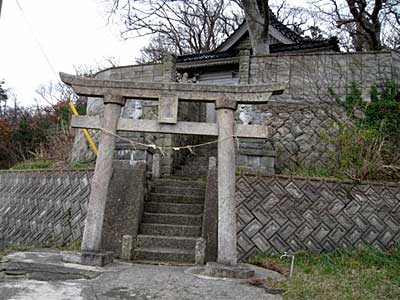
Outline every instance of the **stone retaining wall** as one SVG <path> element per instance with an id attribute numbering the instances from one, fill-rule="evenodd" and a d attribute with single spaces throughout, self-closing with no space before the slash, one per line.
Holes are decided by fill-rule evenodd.
<path id="1" fill-rule="evenodd" d="M 255 124 L 268 126 L 270 138 L 267 142 L 268 148 L 276 152 L 275 169 L 276 173 L 279 174 L 289 170 L 295 169 L 299 166 L 325 166 L 330 164 L 332 158 L 329 153 L 335 150 L 329 142 L 328 136 L 335 134 L 337 130 L 335 124 L 336 121 L 346 122 L 347 118 L 345 113 L 341 107 L 334 103 L 313 103 L 303 104 L 289 103 L 287 104 L 270 102 L 271 103 L 257 107 L 257 113 L 253 113 L 253 123 Z"/>
<path id="2" fill-rule="evenodd" d="M 393 79 L 396 83 L 399 89 L 400 89 L 400 52 L 396 51 L 398 52 L 393 51 L 392 53 L 393 65 L 392 63 L 393 73 Z"/>
<path id="3" fill-rule="evenodd" d="M 325 53 L 303 54 L 279 54 L 267 56 L 251 57 L 249 69 L 249 83 L 288 82 L 288 87 L 283 95 L 276 99 L 289 100 L 313 101 L 318 100 L 326 101 L 326 98 L 330 96 L 329 90 L 332 89 L 339 98 L 349 94 L 352 82 L 354 81 L 360 84 L 363 91 L 363 97 L 368 98 L 371 85 L 375 83 L 378 87 L 382 87 L 384 82 L 388 80 L 395 80 L 395 71 L 394 69 L 396 52 L 388 51 L 383 51 L 379 52 L 349 53 Z"/>
<path id="4" fill-rule="evenodd" d="M 397 241 L 400 241 L 400 183 L 385 183 L 365 182 L 358 184 L 354 182 L 329 179 L 307 178 L 300 178 L 284 176 L 266 177 L 240 174 L 237 178 L 237 185 L 236 197 L 238 212 L 238 250 L 240 260 L 245 260 L 261 251 L 276 253 L 281 253 L 285 251 L 293 252 L 298 250 L 323 251 L 330 251 L 336 248 L 349 247 L 361 247 L 371 245 L 383 249 L 387 249 Z"/>
<path id="5" fill-rule="evenodd" d="M 313 251 L 329 251 L 339 247 L 359 247 L 371 245 L 384 249 L 388 248 L 400 239 L 400 183 L 385 183 L 365 182 L 358 184 L 353 182 L 329 179 L 301 178 L 282 176 L 261 176 L 241 174 L 237 178 L 237 187 L 236 198 L 238 210 L 238 248 L 240 260 L 245 260 L 261 251 L 269 251 L 274 253 L 307 249 Z M 0 171 L 0 248 L 12 244 L 27 246 L 61 245 L 80 240 L 82 235 L 87 203 L 90 191 L 90 180 L 93 170 L 75 171 Z"/>
<path id="6" fill-rule="evenodd" d="M 79 171 L 75 170 L 58 171 L 46 170 L 44 171 L 0 171 L 0 248 L 9 245 L 33 246 L 56 245 L 62 245 L 80 240 L 83 232 L 86 207 L 90 192 L 90 180 L 93 173 L 92 169 Z"/>
<path id="7" fill-rule="evenodd" d="M 375 84 L 381 89 L 387 80 L 395 80 L 400 86 L 400 56 L 398 52 L 390 51 L 381 52 L 350 53 L 279 54 L 266 56 L 249 57 L 240 70 L 241 78 L 245 78 L 245 82 L 253 84 L 276 82 L 288 82 L 288 86 L 283 95 L 274 97 L 268 105 L 248 106 L 244 108 L 248 120 L 253 124 L 263 124 L 268 125 L 271 133 L 270 148 L 276 151 L 276 173 L 281 173 L 288 169 L 292 169 L 302 165 L 318 165 L 323 166 L 329 164 L 330 158 L 327 154 L 327 149 L 334 150 L 322 136 L 330 134 L 335 120 L 343 121 L 347 116 L 335 101 L 336 97 L 343 98 L 350 93 L 351 84 L 355 80 L 359 85 L 364 99 L 368 100 L 370 96 L 371 85 Z"/>

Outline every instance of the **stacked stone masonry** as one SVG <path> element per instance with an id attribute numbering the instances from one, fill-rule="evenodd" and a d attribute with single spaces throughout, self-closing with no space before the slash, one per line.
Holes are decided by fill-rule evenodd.
<path id="1" fill-rule="evenodd" d="M 276 152 L 275 167 L 275 172 L 279 174 L 290 169 L 294 169 L 299 166 L 316 165 L 324 166 L 330 164 L 332 157 L 331 155 L 334 151 L 334 147 L 329 143 L 329 136 L 336 134 L 336 129 L 335 122 L 339 121 L 343 122 L 347 121 L 346 115 L 340 107 L 334 103 L 317 103 L 301 104 L 291 103 L 289 104 L 272 102 L 265 105 L 259 105 L 252 115 L 252 123 L 268 126 L 270 137 L 267 143 L 266 147 Z"/>
<path id="2" fill-rule="evenodd" d="M 400 241 L 400 184 L 366 182 L 359 184 L 347 181 L 311 178 L 296 178 L 281 176 L 260 176 L 241 174 L 236 179 L 236 197 L 238 213 L 238 249 L 240 261 L 244 261 L 260 251 L 279 253 L 286 251 L 308 250 L 315 251 L 330 251 L 338 247 L 360 247 L 370 245 L 385 249 L 390 248 L 396 241 Z M 0 171 L 0 248 L 8 245 L 35 246 L 64 245 L 81 239 L 86 213 L 86 207 L 90 191 L 90 179 L 93 174 L 93 170 L 79 171 Z"/>

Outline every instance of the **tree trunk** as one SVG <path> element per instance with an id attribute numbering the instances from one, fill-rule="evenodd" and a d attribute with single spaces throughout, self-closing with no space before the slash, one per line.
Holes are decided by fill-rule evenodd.
<path id="1" fill-rule="evenodd" d="M 263 0 L 259 1 L 255 0 L 242 0 L 243 7 L 245 14 L 246 21 L 248 28 L 251 44 L 253 51 L 253 55 L 267 55 L 270 53 L 269 44 L 270 44 L 269 37 L 269 26 L 270 20 L 268 4 L 268 0 Z"/>

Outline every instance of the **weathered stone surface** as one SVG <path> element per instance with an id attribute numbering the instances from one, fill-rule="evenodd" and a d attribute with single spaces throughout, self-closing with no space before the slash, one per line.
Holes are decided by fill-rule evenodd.
<path id="1" fill-rule="evenodd" d="M 1 277 L 0 283 L 1 299 L 5 300 L 18 299 L 79 299 L 83 300 L 104 299 L 133 299 L 137 300 L 150 299 L 169 299 L 214 300 L 281 300 L 281 297 L 265 293 L 263 289 L 249 285 L 225 280 L 205 280 L 185 273 L 187 267 L 166 266 L 160 265 L 130 264 L 117 262 L 103 268 L 80 266 L 80 270 L 84 269 L 93 269 L 102 275 L 92 279 L 88 277 L 73 281 L 58 277 L 58 273 L 54 275 L 60 280 L 54 281 L 50 279 L 51 273 L 41 281 L 22 278 L 15 278 L 9 279 Z M 281 278 L 278 273 L 255 267 L 259 278 Z M 59 266 L 64 265 L 60 259 L 55 263 Z M 49 271 L 58 271 L 56 267 Z M 44 264 L 51 265 L 49 261 Z M 43 252 L 38 254 L 42 256 Z M 59 256 L 56 252 L 55 256 Z"/>
<path id="2" fill-rule="evenodd" d="M 96 251 L 84 251 L 78 252 L 66 251 L 61 253 L 61 260 L 66 263 L 71 264 L 77 264 L 87 266 L 100 267 L 104 266 L 113 262 L 114 254 L 113 252 L 100 251 L 94 252 Z"/>
<path id="3" fill-rule="evenodd" d="M 111 263 L 113 262 L 113 258 L 114 254 L 113 252 L 99 252 L 87 251 L 83 251 L 79 254 L 81 255 L 81 259 L 79 263 L 83 265 L 93 266 L 97 266 L 101 267 Z"/>
<path id="4" fill-rule="evenodd" d="M 63 255 L 57 252 L 45 252 L 18 252 L 7 255 L 7 263 L 2 264 L 0 271 L 4 271 L 6 277 L 1 280 L 15 279 L 15 276 L 24 277 L 31 280 L 52 281 L 82 279 L 94 279 L 101 273 L 94 268 L 77 267 L 76 265 L 65 264 L 62 260 Z M 6 275 L 10 275 L 13 277 L 10 278 Z"/>
<path id="5" fill-rule="evenodd" d="M 209 157 L 209 163 L 207 177 L 207 182 L 205 199 L 204 204 L 204 211 L 202 227 L 202 236 L 206 242 L 206 250 L 205 261 L 216 261 L 218 252 L 218 183 L 217 162 L 215 157 Z"/>
<path id="6" fill-rule="evenodd" d="M 334 53 L 324 53 L 276 55 L 271 55 L 264 57 L 251 57 L 250 62 L 250 83 L 289 81 L 289 87 L 282 96 L 279 97 L 280 100 L 293 100 L 310 101 L 321 100 L 326 101 L 330 94 L 329 89 L 332 89 L 339 97 L 343 97 L 350 92 L 350 82 L 355 81 L 365 83 L 365 87 L 369 86 L 374 82 L 383 87 L 384 80 L 392 77 L 393 70 L 387 67 L 390 61 L 394 61 L 393 56 L 397 53 L 388 51 L 387 52 L 355 53 L 350 54 Z"/>
<path id="7" fill-rule="evenodd" d="M 236 280 L 244 280 L 252 278 L 255 276 L 255 271 L 246 265 L 240 265 L 240 264 L 233 266 L 221 264 L 213 262 L 208 262 L 205 267 L 199 268 L 192 268 L 187 271 L 190 274 L 211 278 L 231 279 Z"/>
<path id="8" fill-rule="evenodd" d="M 247 175 L 241 174 L 236 180 L 237 191 L 236 196 L 238 215 L 238 244 L 239 260 L 244 261 L 259 252 L 281 253 L 285 251 L 295 252 L 299 250 L 308 250 L 317 252 L 328 251 L 343 247 L 355 248 L 370 245 L 383 249 L 388 249 L 400 239 L 400 200 L 397 196 L 400 189 L 400 184 L 367 182 L 359 185 L 350 181 L 343 181 L 332 179 L 302 178 L 283 176 L 270 177 Z"/>
<path id="9" fill-rule="evenodd" d="M 198 238 L 196 242 L 195 249 L 195 263 L 198 265 L 204 265 L 206 261 L 206 240 L 202 238 Z"/>
<path id="10" fill-rule="evenodd" d="M 152 168 L 152 177 L 155 178 L 160 178 L 161 174 L 161 159 L 160 154 L 157 153 L 153 155 Z"/>
<path id="11" fill-rule="evenodd" d="M 112 161 L 115 144 L 115 136 L 104 132 L 102 132 L 99 146 L 98 157 L 97 155 L 95 170 L 92 181 L 92 188 L 88 204 L 87 213 L 82 241 L 81 249 L 90 252 L 97 252 L 101 250 L 101 245 L 102 231 L 104 219 L 104 214 L 109 186 L 110 181 L 112 174 Z M 103 100 L 110 103 L 106 105 L 104 115 L 104 122 L 103 127 L 110 132 L 114 134 L 116 133 L 117 123 L 121 110 L 121 104 L 113 102 L 119 102 L 123 101 L 122 97 L 106 95 Z"/>
<path id="12" fill-rule="evenodd" d="M 201 102 L 206 102 L 223 100 L 221 94 L 225 98 L 238 103 L 249 104 L 256 104 L 267 103 L 272 95 L 281 95 L 286 87 L 286 83 L 275 83 L 269 84 L 237 86 L 227 85 L 201 84 L 166 82 L 162 84 L 155 82 L 116 81 L 108 80 L 93 79 L 60 73 L 61 80 L 68 85 L 70 85 L 78 95 L 94 95 L 98 96 L 111 95 L 115 95 L 118 89 L 117 95 L 124 98 L 139 98 L 158 99 L 164 94 L 173 91 L 175 96 L 181 100 Z"/>
<path id="13" fill-rule="evenodd" d="M 233 266 L 237 264 L 236 242 L 236 218 L 235 193 L 235 172 L 236 168 L 234 135 L 234 110 L 225 108 L 224 104 L 217 111 L 217 118 L 219 127 L 218 158 L 218 255 L 217 262 Z"/>
<path id="14" fill-rule="evenodd" d="M 130 235 L 135 239 L 137 235 L 143 212 L 144 201 L 146 192 L 146 165 L 144 161 L 136 162 L 132 165 L 127 161 L 114 161 L 113 166 L 113 173 L 107 198 L 102 238 L 102 249 L 109 251 L 113 251 L 118 258 L 121 254 L 122 244 L 124 235 Z"/>
<path id="15" fill-rule="evenodd" d="M 280 173 L 285 170 L 295 168 L 299 165 L 315 165 L 324 166 L 330 162 L 329 157 L 320 158 L 329 151 L 334 151 L 326 137 L 335 133 L 334 125 L 336 120 L 343 121 L 347 120 L 346 115 L 341 108 L 333 104 L 298 104 L 290 103 L 286 104 L 274 103 L 272 102 L 266 105 L 256 107 L 253 111 L 253 118 L 254 124 L 265 124 L 269 129 L 270 135 L 268 147 L 276 151 L 275 172 Z M 266 114 L 270 115 L 267 119 L 262 117 Z M 243 144 L 243 148 L 246 149 L 247 144 Z M 285 111 L 288 113 L 281 113 Z"/>
<path id="16" fill-rule="evenodd" d="M 0 171 L 0 248 L 6 247 L 10 245 L 64 245 L 80 240 L 82 235 L 87 203 L 90 192 L 90 180 L 93 175 L 93 170 L 68 170 Z"/>
<path id="17" fill-rule="evenodd" d="M 311 178 L 292 178 L 283 176 L 263 177 L 242 174 L 236 178 L 236 194 L 238 233 L 237 232 L 239 260 L 243 261 L 260 251 L 282 252 L 309 249 L 316 251 L 330 251 L 337 247 L 360 247 L 370 245 L 388 250 L 396 241 L 400 241 L 400 184 L 366 182 L 361 184 L 335 180 Z M 0 171 L 0 246 L 18 245 L 25 246 L 44 246 L 50 244 L 64 245 L 81 239 L 88 195 L 90 191 L 89 180 L 93 171 Z"/>

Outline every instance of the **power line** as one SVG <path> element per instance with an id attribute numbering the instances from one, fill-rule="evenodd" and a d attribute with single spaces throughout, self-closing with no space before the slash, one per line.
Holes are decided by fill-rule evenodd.
<path id="1" fill-rule="evenodd" d="M 45 59 L 55 78 L 58 82 L 59 78 L 58 75 L 45 50 L 37 36 L 32 25 L 30 23 L 24 12 L 24 10 L 18 0 L 15 0 L 18 7 L 24 20 L 25 21 L 27 26 L 31 32 L 32 35 L 40 51 Z M 1 3 L 1 1 L 3 0 L 0 0 L 0 5 Z"/>

